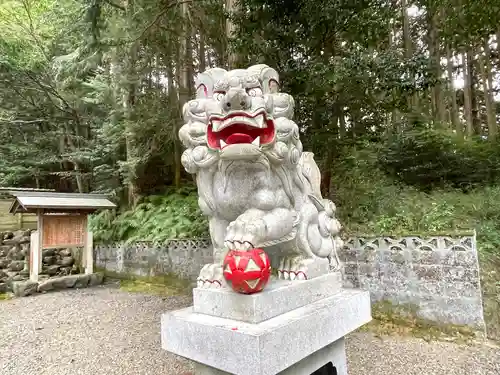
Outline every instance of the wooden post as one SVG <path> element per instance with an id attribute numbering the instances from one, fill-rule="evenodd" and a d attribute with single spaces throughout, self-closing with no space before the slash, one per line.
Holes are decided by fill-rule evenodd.
<path id="1" fill-rule="evenodd" d="M 30 280 L 38 283 L 38 276 L 40 272 L 39 263 L 39 238 L 38 231 L 31 232 L 30 245 L 30 257 L 29 262 Z"/>
<path id="2" fill-rule="evenodd" d="M 43 218 L 44 210 L 40 209 L 37 214 L 37 222 L 38 244 L 37 249 L 38 255 L 37 253 L 38 270 L 39 274 L 42 270 L 42 260 L 43 238 Z M 35 281 L 38 281 L 38 276 L 37 274 L 37 280 Z"/>
<path id="3" fill-rule="evenodd" d="M 23 213 L 19 213 L 17 214 L 18 224 L 18 228 L 20 231 L 23 227 Z"/>
<path id="4" fill-rule="evenodd" d="M 85 274 L 92 274 L 93 272 L 93 233 L 87 230 L 86 235 L 86 239 L 84 248 L 85 270 Z"/>
<path id="5" fill-rule="evenodd" d="M 84 242 L 82 252 L 83 250 L 82 259 L 82 264 L 85 269 L 85 274 L 93 274 L 93 233 L 88 230 L 88 216 L 85 216 L 84 233 Z"/>

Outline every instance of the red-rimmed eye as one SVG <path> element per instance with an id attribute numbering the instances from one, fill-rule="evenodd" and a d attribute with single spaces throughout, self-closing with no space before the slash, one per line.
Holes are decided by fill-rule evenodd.
<path id="1" fill-rule="evenodd" d="M 221 101 L 222 101 L 225 95 L 225 92 L 219 91 L 218 92 L 214 92 L 214 96 L 213 96 L 215 100 L 220 102 Z"/>

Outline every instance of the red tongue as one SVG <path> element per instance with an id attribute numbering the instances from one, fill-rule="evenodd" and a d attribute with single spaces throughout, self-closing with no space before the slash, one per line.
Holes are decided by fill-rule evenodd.
<path id="1" fill-rule="evenodd" d="M 241 133 L 235 133 L 231 135 L 224 141 L 228 144 L 250 143 L 254 140 L 253 139 L 250 135 Z"/>

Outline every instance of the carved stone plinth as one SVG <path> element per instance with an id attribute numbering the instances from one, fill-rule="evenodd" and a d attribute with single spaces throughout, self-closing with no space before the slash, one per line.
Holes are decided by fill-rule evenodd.
<path id="1" fill-rule="evenodd" d="M 234 374 L 239 375 L 309 375 L 331 362 L 339 375 L 347 374 L 344 341 L 344 336 L 371 320 L 369 292 L 339 288 L 338 274 L 333 273 L 326 276 L 298 282 L 275 282 L 261 293 L 246 297 L 224 289 L 194 289 L 194 307 L 167 313 L 162 316 L 161 333 L 163 349 L 196 362 L 196 375 Z"/>

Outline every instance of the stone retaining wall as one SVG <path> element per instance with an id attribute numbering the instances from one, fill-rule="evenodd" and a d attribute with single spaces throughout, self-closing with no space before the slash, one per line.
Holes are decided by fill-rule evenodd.
<path id="1" fill-rule="evenodd" d="M 21 230 L 13 232 L 0 232 L 0 293 L 14 290 L 11 283 L 15 282 L 26 281 L 29 277 L 29 268 L 30 238 L 31 230 Z M 78 248 L 71 249 L 62 248 L 58 249 L 44 249 L 42 252 L 42 270 L 40 274 L 41 279 L 45 279 L 48 277 L 69 275 L 80 272 L 75 259 L 79 259 L 82 250 Z"/>
<path id="2" fill-rule="evenodd" d="M 20 281 L 28 279 L 29 275 L 28 263 L 30 247 L 30 230 L 22 230 L 14 232 L 0 232 L 0 294 L 12 290 L 11 285 L 13 281 Z"/>
<path id="3" fill-rule="evenodd" d="M 372 301 L 388 300 L 394 303 L 413 304 L 421 317 L 435 321 L 468 325 L 484 330 L 483 308 L 479 274 L 479 267 L 475 235 L 469 236 L 449 236 L 419 237 L 415 236 L 395 237 L 365 237 L 349 238 L 340 254 L 341 259 L 344 263 L 344 286 L 364 289 L 371 291 Z"/>
<path id="4" fill-rule="evenodd" d="M 344 286 L 364 289 L 371 291 L 372 301 L 389 300 L 395 303 L 414 305 L 421 317 L 439 322 L 469 325 L 482 330 L 484 326 L 482 299 L 479 277 L 479 269 L 475 236 L 439 236 L 424 238 L 415 236 L 399 237 L 363 237 L 349 238 L 339 254 L 344 264 Z M 202 266 L 212 261 L 212 251 L 209 239 L 198 239 L 194 240 L 171 240 L 161 245 L 155 245 L 145 242 L 130 244 L 96 245 L 94 249 L 96 265 L 109 271 L 146 276 L 153 276 L 168 273 L 174 273 L 183 278 L 195 280 Z"/>
<path id="5" fill-rule="evenodd" d="M 209 239 L 192 239 L 188 240 L 170 240 L 160 245 L 155 245 L 148 242 L 140 242 L 129 244 L 94 245 L 94 257 L 97 267 L 103 268 L 108 271 L 131 274 L 141 276 L 152 276 L 173 273 L 184 279 L 188 279 L 195 280 L 204 264 L 212 262 L 212 247 Z"/>

